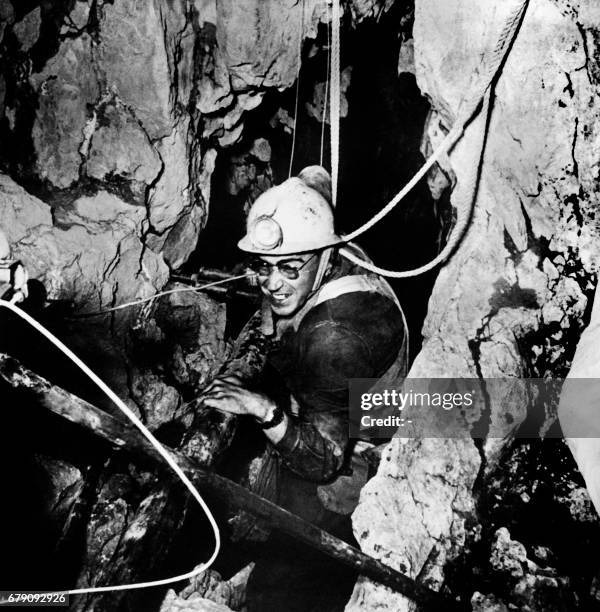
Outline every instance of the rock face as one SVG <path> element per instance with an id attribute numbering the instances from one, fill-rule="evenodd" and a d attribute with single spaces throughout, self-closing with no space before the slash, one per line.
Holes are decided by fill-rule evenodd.
<path id="1" fill-rule="evenodd" d="M 69 209 L 56 209 L 53 222 L 50 208 L 40 200 L 30 195 L 6 175 L 0 175 L 0 224 L 6 233 L 12 250 L 12 256 L 21 259 L 32 277 L 42 282 L 51 300 L 71 299 L 80 307 L 91 310 L 107 307 L 138 296 L 151 295 L 167 281 L 168 270 L 162 258 L 151 251 L 144 249 L 140 240 L 145 210 L 129 204 L 109 193 L 102 191 L 91 197 L 79 197 Z"/>
<path id="2" fill-rule="evenodd" d="M 42 283 L 50 299 L 70 302 L 77 311 L 91 312 L 149 296 L 166 285 L 169 269 L 182 267 L 196 247 L 198 237 L 207 220 L 212 178 L 218 152 L 241 140 L 246 114 L 258 106 L 268 89 L 289 87 L 296 78 L 302 37 L 316 36 L 317 23 L 326 16 L 326 7 L 315 0 L 300 4 L 292 1 L 286 12 L 275 2 L 240 3 L 182 0 L 172 2 L 129 0 L 114 2 L 49 2 L 26 13 L 7 0 L 0 3 L 0 17 L 3 57 L 0 66 L 0 159 L 8 176 L 2 176 L 0 223 L 9 236 L 14 255 L 23 259 L 32 277 Z M 139 325 L 138 311 L 118 311 L 110 321 L 105 317 L 73 330 L 74 341 L 93 355 L 98 344 L 108 361 L 122 351 L 123 330 Z M 264 176 L 270 176 L 270 143 L 253 136 L 244 147 L 260 160 Z M 128 381 L 116 372 L 124 365 L 120 356 L 108 379 L 123 395 L 129 396 Z M 163 388 L 158 405 L 173 404 L 175 395 Z M 241 177 L 239 189 L 247 189 L 258 181 L 254 175 L 246 185 Z"/>
<path id="3" fill-rule="evenodd" d="M 218 153 L 241 139 L 246 114 L 260 104 L 268 88 L 288 87 L 295 80 L 298 67 L 287 55 L 297 58 L 301 29 L 288 28 L 274 2 L 267 13 L 274 18 L 268 28 L 265 12 L 254 26 L 263 32 L 258 63 L 249 57 L 256 52 L 253 38 L 238 49 L 241 38 L 231 35 L 217 45 L 218 12 L 216 2 L 141 0 L 46 2 L 29 11 L 8 0 L 0 0 L 0 164 L 0 228 L 7 233 L 13 257 L 23 260 L 31 278 L 55 306 L 68 305 L 70 318 L 55 330 L 155 431 L 174 424 L 181 429 L 191 424 L 189 402 L 217 371 L 228 351 L 225 341 L 225 306 L 202 295 L 179 293 L 154 304 L 90 318 L 76 318 L 154 294 L 167 284 L 170 270 L 182 266 L 190 256 L 207 221 L 212 176 Z M 149 565 L 141 560 L 146 553 L 157 563 L 171 544 L 165 533 L 176 533 L 181 511 L 166 492 L 148 487 L 143 478 L 117 462 L 98 469 L 98 485 L 89 479 L 88 466 L 80 466 L 85 497 L 75 503 L 90 518 L 84 532 L 67 534 L 85 544 L 78 584 L 88 584 L 88 570 L 97 583 L 127 582 Z M 231 58 L 239 61 L 248 82 L 241 91 L 232 87 Z M 82 608 L 110 609 L 114 601 L 91 597 L 78 603 Z M 267 168 L 270 156 L 270 143 L 256 140 L 255 154 Z M 105 399 L 86 388 L 79 394 L 112 410 Z M 307 35 L 317 30 L 307 22 L 323 13 L 306 7 Z M 144 536 L 136 522 L 147 520 L 159 526 Z M 266 61 L 280 57 L 267 79 L 260 75 Z M 302 10 L 295 6 L 293 24 L 302 20 Z M 293 53 L 287 48 L 290 36 L 296 37 Z M 132 552 L 139 538 L 142 553 Z"/>
<path id="4" fill-rule="evenodd" d="M 598 205 L 595 183 L 599 164 L 597 76 L 598 64 L 589 42 L 600 23 L 600 14 L 592 2 L 532 0 L 495 90 L 473 218 L 460 248 L 438 275 L 423 332 L 425 342 L 410 371 L 411 377 L 503 377 L 565 375 L 582 325 L 600 244 L 594 220 Z M 453 555 L 451 543 L 466 532 L 467 519 L 475 509 L 473 485 L 478 475 L 484 482 L 520 421 L 507 417 L 497 405 L 474 417 L 502 424 L 507 439 L 463 440 L 391 441 L 377 475 L 364 490 L 354 518 L 355 533 L 364 550 L 396 567 L 438 585 L 444 581 L 443 562 Z M 435 123 L 450 129 L 465 92 L 471 91 L 481 69 L 480 60 L 495 44 L 508 15 L 518 2 L 489 4 L 469 0 L 415 1 L 414 54 L 418 86 L 432 100 L 431 147 L 439 143 Z M 484 118 L 480 115 L 472 124 L 445 164 L 445 175 L 457 177 L 452 196 L 453 203 L 469 197 L 472 170 L 478 166 Z M 366 582 L 358 584 L 348 610 L 409 610 L 412 605 L 403 597 Z M 450 463 L 450 477 L 435 479 L 442 456 Z"/>
<path id="5" fill-rule="evenodd" d="M 245 593 L 246 585 L 254 564 L 250 564 L 225 582 L 217 571 L 208 570 L 193 578 L 188 585 L 177 594 L 173 590 L 169 590 L 159 612 L 225 612 L 229 610 L 245 610 Z"/>
<path id="6" fill-rule="evenodd" d="M 0 0 L 0 226 L 8 235 L 13 255 L 23 260 L 32 278 L 43 285 L 49 299 L 71 304 L 79 315 L 153 295 L 167 284 L 169 271 L 186 263 L 208 218 L 213 176 L 225 148 L 229 162 L 223 193 L 253 197 L 273 181 L 272 162 L 278 150 L 248 118 L 271 95 L 291 87 L 297 78 L 304 39 L 317 37 L 318 24 L 327 21 L 328 5 L 320 0 L 182 0 L 48 1 L 31 10 Z M 531 0 L 522 26 L 496 86 L 472 221 L 460 248 L 438 276 L 423 331 L 424 344 L 410 376 L 480 378 L 559 375 L 566 373 L 585 314 L 599 248 L 594 217 L 597 206 L 599 85 L 598 40 L 600 13 L 592 0 Z M 437 588 L 447 581 L 463 547 L 467 550 L 481 537 L 481 491 L 523 416 L 484 405 L 471 416 L 484 432 L 493 420 L 507 439 L 394 440 L 385 451 L 377 476 L 366 486 L 354 518 L 356 537 L 367 552 Z M 176 420 L 187 424 L 187 399 L 217 371 L 226 354 L 224 308 L 207 298 L 182 293 L 145 308 L 74 322 L 64 334 L 155 431 Z M 413 36 L 402 47 L 398 70 L 413 72 L 433 107 L 422 148 L 429 155 L 455 120 L 462 99 L 483 71 L 479 62 L 494 45 L 514 2 L 415 0 Z M 89 566 L 105 579 L 101 549 L 114 550 L 123 534 L 139 534 L 134 519 L 140 500 L 130 494 L 138 475 L 121 488 L 122 474 L 103 473 L 104 489 L 90 493 Z M 526 594 L 562 587 L 557 578 L 531 568 L 532 548 L 507 520 L 487 536 L 494 547 L 486 559 L 494 571 L 516 579 L 509 596 L 532 607 L 537 603 Z M 469 199 L 487 117 L 478 116 L 451 155 L 427 178 L 436 201 L 450 184 L 454 203 Z M 357 586 L 348 610 L 404 610 L 411 607 L 403 597 L 363 580 Z M 346 3 L 345 26 L 374 21 L 393 8 L 394 0 L 353 0 Z M 313 123 L 324 115 L 324 83 L 312 83 L 313 94 L 302 110 Z M 587 500 L 580 486 L 566 494 L 574 521 L 587 515 Z M 292 126 L 291 108 L 277 100 L 277 115 L 263 120 Z M 496 595 L 481 591 L 473 600 L 483 609 L 503 608 Z M 344 96 L 349 105 L 355 72 L 344 64 Z M 166 500 L 155 498 L 156 515 Z"/>

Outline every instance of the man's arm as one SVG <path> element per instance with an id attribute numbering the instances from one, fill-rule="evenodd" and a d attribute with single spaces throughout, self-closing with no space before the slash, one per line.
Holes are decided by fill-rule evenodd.
<path id="1" fill-rule="evenodd" d="M 316 326 L 302 343 L 296 386 L 292 391 L 301 408 L 299 418 L 289 417 L 271 433 L 265 432 L 289 469 L 305 479 L 318 482 L 326 482 L 332 479 L 342 468 L 349 439 L 348 422 L 348 379 L 375 376 L 371 354 L 365 342 L 353 331 L 335 322 L 326 321 Z"/>

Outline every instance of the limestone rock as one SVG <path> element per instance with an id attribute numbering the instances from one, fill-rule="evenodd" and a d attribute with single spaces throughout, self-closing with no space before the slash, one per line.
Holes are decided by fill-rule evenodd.
<path id="1" fill-rule="evenodd" d="M 569 579 L 559 576 L 553 568 L 541 568 L 527 557 L 527 552 L 523 544 L 511 539 L 509 531 L 503 527 L 496 532 L 490 558 L 490 564 L 494 571 L 498 572 L 505 582 L 507 600 L 521 608 L 533 610 L 561 610 L 568 609 L 571 597 Z"/>
<path id="2" fill-rule="evenodd" d="M 567 486 L 567 490 L 557 497 L 557 501 L 562 504 L 566 505 L 572 518 L 575 522 L 592 525 L 598 523 L 598 517 L 595 511 L 587 489 L 574 482 L 570 482 Z"/>
<path id="3" fill-rule="evenodd" d="M 160 21 L 164 35 L 164 43 L 166 50 L 171 86 L 171 106 L 178 111 L 185 111 L 191 101 L 190 97 L 195 84 L 195 62 L 194 49 L 196 42 L 196 31 L 200 26 L 198 22 L 198 15 L 194 15 L 191 2 L 187 0 L 180 0 L 172 3 L 157 2 L 156 5 L 159 11 Z"/>
<path id="4" fill-rule="evenodd" d="M 169 590 L 161 607 L 161 612 L 201 612 L 205 610 L 209 612 L 221 612 L 227 610 L 239 610 L 243 609 L 247 581 L 254 567 L 252 562 L 228 580 L 224 581 L 219 573 L 210 569 L 201 573 L 190 580 L 188 585 L 177 594 L 173 590 Z"/>
<path id="5" fill-rule="evenodd" d="M 90 518 L 88 525 L 88 539 L 87 544 L 90 556 L 97 561 L 98 568 L 108 561 L 117 548 L 127 526 L 128 504 L 121 498 L 108 499 L 97 506 L 96 511 Z"/>
<path id="6" fill-rule="evenodd" d="M 53 227 L 49 208 L 39 200 L 31 196 L 3 174 L 0 178 L 0 196 L 4 204 L 0 209 L 0 224 L 6 232 L 15 257 L 22 259 L 31 277 L 42 281 L 51 299 L 68 299 L 89 309 L 100 308 L 140 296 L 152 294 L 166 283 L 168 271 L 162 259 L 151 251 L 145 250 L 138 236 L 145 213 L 144 209 L 127 204 L 110 194 L 102 192 L 92 197 L 83 197 L 76 201 L 72 209 L 56 212 L 56 218 L 62 228 Z"/>
<path id="7" fill-rule="evenodd" d="M 527 553 L 524 546 L 519 542 L 511 540 L 509 531 L 503 527 L 496 532 L 491 554 L 490 562 L 493 568 L 499 572 L 508 574 L 513 577 L 522 577 L 524 574 L 524 567 L 527 557 Z"/>
<path id="8" fill-rule="evenodd" d="M 352 0 L 348 3 L 352 17 L 353 23 L 359 23 L 363 20 L 369 18 L 374 18 L 379 19 L 382 13 L 388 11 L 394 3 L 394 0 Z"/>
<path id="9" fill-rule="evenodd" d="M 149 204 L 149 218 L 153 231 L 159 234 L 174 226 L 184 213 L 192 205 L 189 167 L 188 162 L 188 141 L 189 119 L 182 119 L 176 126 L 172 133 L 159 141 L 156 146 L 160 154 L 160 158 L 164 160 L 164 170 L 159 179 L 151 190 L 148 200 Z"/>
<path id="10" fill-rule="evenodd" d="M 328 110 L 329 100 L 324 99 L 327 87 L 323 81 L 315 84 L 312 100 L 307 102 L 305 107 L 308 115 L 313 117 L 319 122 L 323 121 L 323 114 L 325 111 L 325 121 L 329 123 L 329 114 Z M 351 83 L 352 66 L 347 66 L 342 71 L 340 77 L 340 117 L 343 118 L 347 116 L 348 112 L 348 106 L 347 91 Z"/>
<path id="11" fill-rule="evenodd" d="M 31 11 L 19 22 L 13 27 L 13 31 L 19 42 L 23 51 L 28 52 L 40 35 L 41 17 L 41 11 L 40 7 L 37 7 Z"/>
<path id="12" fill-rule="evenodd" d="M 402 42 L 398 60 L 398 74 L 406 73 L 415 74 L 414 49 L 414 41 L 411 39 Z"/>
<path id="13" fill-rule="evenodd" d="M 190 180 L 188 190 L 189 205 L 183 208 L 173 226 L 161 235 L 151 234 L 148 240 L 148 246 L 157 251 L 161 251 L 172 269 L 177 269 L 185 262 L 196 247 L 199 233 L 206 223 L 208 204 L 210 199 L 212 174 L 214 170 L 217 152 L 213 147 L 203 151 L 196 147 L 189 152 Z M 161 188 L 157 185 L 156 199 L 152 199 L 153 206 L 157 207 L 157 213 L 154 218 L 159 218 L 163 215 L 160 205 Z M 180 208 L 179 201 L 170 201 L 170 207 Z M 165 189 L 162 193 L 166 195 L 168 191 L 168 183 L 164 182 Z M 172 186 L 183 185 L 175 181 Z"/>
<path id="14" fill-rule="evenodd" d="M 188 404 L 182 404 L 182 394 L 192 398 L 214 377 L 227 355 L 228 347 L 224 341 L 226 319 L 224 306 L 203 294 L 190 291 L 185 291 L 160 297 L 157 302 L 133 327 L 131 337 L 133 347 L 129 356 L 130 364 L 128 378 L 132 397 L 139 408 L 144 420 L 153 430 L 170 421 L 179 420 L 187 423 L 191 414 Z M 189 287 L 179 285 L 170 289 L 189 289 Z"/>
<path id="15" fill-rule="evenodd" d="M 578 26 L 577 10 L 566 2 L 530 1 L 525 19 L 498 82 L 472 220 L 459 249 L 438 274 L 423 330 L 424 344 L 410 371 L 410 377 L 507 377 L 556 375 L 566 371 L 582 320 L 600 247 L 594 216 L 599 202 L 592 183 L 597 175 L 600 144 L 596 129 L 600 112 L 593 75 L 598 63 L 585 53 L 587 30 Z M 470 92 L 483 69 L 479 62 L 495 44 L 514 3 L 481 3 L 474 0 L 417 0 L 415 7 L 414 46 L 417 81 L 422 92 L 429 97 L 446 130 L 450 129 L 462 98 Z M 416 531 L 404 540 L 392 536 L 403 525 L 426 525 L 427 510 L 441 494 L 440 490 L 416 507 L 407 488 L 391 489 L 389 479 L 400 470 L 412 484 L 415 465 L 436 463 L 443 446 L 424 448 L 409 460 L 398 450 L 401 443 L 394 439 L 389 448 L 393 461 L 381 463 L 377 477 L 367 487 L 354 517 L 356 536 L 365 550 L 404 564 L 417 575 L 426 557 L 448 536 L 452 523 L 460 517 L 439 511 L 445 522 L 440 531 Z M 484 118 L 479 114 L 451 154 L 449 162 L 456 180 L 451 197 L 454 203 L 471 198 L 474 169 L 478 166 Z M 498 406 L 492 406 L 490 415 L 503 437 L 483 442 L 484 474 L 495 466 L 501 450 L 524 417 L 505 419 Z M 461 479 L 441 485 L 468 497 L 480 464 L 475 446 L 467 439 L 453 453 L 453 461 L 465 467 Z M 359 584 L 347 610 L 357 610 L 356 601 L 367 602 L 361 610 L 377 609 L 406 610 L 408 605 L 386 597 L 383 587 Z M 397 508 L 392 521 L 377 500 L 382 494 L 389 498 L 387 506 Z M 419 442 L 407 442 L 408 448 L 419 447 Z M 386 524 L 374 531 L 367 526 Z M 581 3 L 583 15 L 589 3 Z"/>
<path id="16" fill-rule="evenodd" d="M 204 115 L 214 113 L 226 108 L 232 104 L 234 97 L 232 93 L 229 78 L 229 73 L 220 47 L 216 45 L 216 27 L 212 24 L 205 24 L 201 34 L 202 51 L 200 57 L 198 92 L 196 103 L 198 110 Z"/>
<path id="17" fill-rule="evenodd" d="M 162 169 L 161 158 L 138 123 L 128 110 L 118 103 L 109 103 L 102 110 L 102 116 L 93 134 L 85 167 L 87 175 L 102 181 L 116 177 L 130 182 L 132 190 L 143 205 L 147 186 L 153 183 Z"/>
<path id="18" fill-rule="evenodd" d="M 132 398 L 140 409 L 144 422 L 152 432 L 161 425 L 173 419 L 181 403 L 181 396 L 175 388 L 165 383 L 162 378 L 151 372 L 135 372 L 131 374 L 131 392 Z"/>
<path id="19" fill-rule="evenodd" d="M 14 9 L 12 4 L 10 0 L 0 0 L 0 43 L 3 37 L 4 31 L 7 25 L 9 26 L 14 23 Z"/>
<path id="20" fill-rule="evenodd" d="M 366 552 L 408 575 L 416 576 L 435 549 L 439 552 L 459 547 L 464 540 L 465 518 L 473 509 L 470 492 L 479 464 L 479 456 L 473 443 L 462 440 L 424 439 L 419 441 L 406 439 L 394 439 L 383 453 L 378 474 L 362 490 L 359 505 L 352 517 L 355 535 Z M 401 595 L 361 579 L 357 584 L 346 610 L 388 609 L 393 610 L 411 610 L 409 601 Z M 429 573 L 434 574 L 436 568 L 431 566 Z M 438 559 L 443 564 L 445 552 Z M 396 520 L 398 513 L 404 518 L 400 521 Z M 432 543 L 424 547 L 423 542 Z"/>
<path id="21" fill-rule="evenodd" d="M 252 147 L 249 152 L 256 157 L 260 162 L 266 163 L 271 160 L 271 147 L 267 139 L 263 138 L 258 138 L 252 143 Z"/>
<path id="22" fill-rule="evenodd" d="M 225 605 L 217 603 L 207 599 L 198 596 L 183 600 L 177 597 L 174 591 L 170 588 L 161 607 L 161 612 L 232 612 L 232 609 Z"/>
<path id="23" fill-rule="evenodd" d="M 287 88 L 294 83 L 298 70 L 299 50 L 302 33 L 307 38 L 315 35 L 317 24 L 325 7 L 316 0 L 304 2 L 269 0 L 252 0 L 242 3 L 231 0 L 217 2 L 217 38 L 219 47 L 223 50 L 225 62 L 230 73 L 232 88 L 237 91 L 244 91 L 254 87 L 272 87 Z"/>
<path id="24" fill-rule="evenodd" d="M 70 13 L 61 30 L 61 36 L 67 33 L 75 35 L 81 33 L 88 24 L 90 16 L 90 2 L 87 0 L 78 0 L 75 4 L 71 13 Z"/>
<path id="25" fill-rule="evenodd" d="M 200 293 L 188 292 L 172 293 L 161 300 L 156 316 L 158 324 L 164 332 L 167 338 L 177 339 L 177 343 L 181 348 L 181 353 L 176 350 L 173 356 L 173 374 L 180 383 L 194 389 L 202 388 L 216 374 L 226 355 L 226 346 L 223 339 L 226 321 L 226 315 L 224 306 Z"/>
<path id="26" fill-rule="evenodd" d="M 84 196 L 78 199 L 69 208 L 57 208 L 54 215 L 55 224 L 64 229 L 78 225 L 84 227 L 92 234 L 97 234 L 108 231 L 112 231 L 116 235 L 128 233 L 142 233 L 142 223 L 145 217 L 145 209 L 124 202 L 116 196 L 102 190 L 95 196 Z"/>
<path id="27" fill-rule="evenodd" d="M 0 172 L 0 225 L 10 244 L 19 242 L 38 226 L 48 226 L 52 224 L 52 218 L 50 208 L 40 200 L 31 196 L 21 187 L 6 175 Z"/>
<path id="28" fill-rule="evenodd" d="M 507 606 L 503 601 L 499 600 L 493 595 L 485 595 L 476 591 L 471 599 L 471 603 L 473 612 L 509 612 L 510 609 Z"/>
<path id="29" fill-rule="evenodd" d="M 113 4 L 103 4 L 100 22 L 101 42 L 98 49 L 98 53 L 105 76 L 107 88 L 115 91 L 125 104 L 131 106 L 151 140 L 169 135 L 172 127 L 170 99 L 171 79 L 163 26 L 161 22 L 161 3 L 154 1 L 124 0 Z M 165 10 L 174 10 L 180 3 L 169 3 Z"/>
<path id="30" fill-rule="evenodd" d="M 177 269 L 186 262 L 189 256 L 195 249 L 199 233 L 204 226 L 206 215 L 204 211 L 198 206 L 193 206 L 185 211 L 167 234 L 163 244 L 162 251 L 165 259 L 173 269 Z"/>
<path id="31" fill-rule="evenodd" d="M 52 516 L 53 522 L 59 525 L 64 521 L 73 504 L 77 499 L 83 485 L 83 479 L 80 470 L 74 466 L 62 460 L 40 455 L 35 458 L 40 470 L 45 474 L 47 486 L 44 499 L 45 511 L 48 516 Z"/>
<path id="32" fill-rule="evenodd" d="M 78 180 L 80 166 L 82 161 L 79 151 L 80 144 L 84 141 L 84 128 L 88 119 L 87 112 L 88 105 L 94 105 L 99 95 L 99 88 L 92 61 L 90 36 L 85 34 L 77 38 L 65 40 L 60 47 L 58 53 L 50 60 L 41 73 L 32 75 L 31 80 L 38 94 L 38 105 L 32 132 L 33 142 L 36 154 L 36 170 L 41 179 L 46 179 L 57 188 L 66 188 Z"/>

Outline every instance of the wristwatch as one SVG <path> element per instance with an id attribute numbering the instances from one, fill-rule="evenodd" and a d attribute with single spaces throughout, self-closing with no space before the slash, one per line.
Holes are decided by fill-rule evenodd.
<path id="1" fill-rule="evenodd" d="M 268 420 L 263 422 L 259 422 L 259 427 L 264 430 L 272 428 L 277 426 L 283 421 L 285 414 L 282 408 L 276 405 L 273 411 L 271 418 Z"/>

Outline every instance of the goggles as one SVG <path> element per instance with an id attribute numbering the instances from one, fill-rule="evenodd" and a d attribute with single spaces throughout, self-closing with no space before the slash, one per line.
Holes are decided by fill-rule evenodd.
<path id="1" fill-rule="evenodd" d="M 298 265 L 286 262 L 279 262 L 274 264 L 270 264 L 258 258 L 251 259 L 247 264 L 249 268 L 259 276 L 264 278 L 268 277 L 273 269 L 276 269 L 284 277 L 289 280 L 295 280 L 299 278 L 300 272 L 316 255 L 314 252 L 308 259 L 299 266 Z"/>

